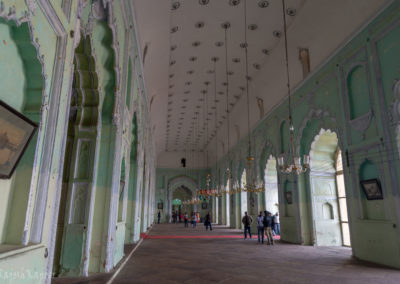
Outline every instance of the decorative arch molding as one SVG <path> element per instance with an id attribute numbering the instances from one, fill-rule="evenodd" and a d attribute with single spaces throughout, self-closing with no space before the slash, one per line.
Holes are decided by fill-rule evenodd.
<path id="1" fill-rule="evenodd" d="M 38 190 L 36 202 L 33 198 L 32 192 L 36 191 L 38 180 L 33 177 L 38 177 L 41 172 L 39 162 L 42 158 L 37 154 L 41 152 L 40 143 L 48 138 L 42 133 L 46 133 L 47 117 L 48 105 L 49 97 L 46 92 L 47 78 L 45 71 L 44 55 L 41 54 L 39 41 L 35 34 L 36 32 L 31 22 L 31 15 L 33 15 L 33 11 L 27 11 L 23 12 L 21 17 L 17 16 L 15 6 L 10 7 L 7 13 L 4 2 L 0 0 L 0 24 L 7 25 L 10 30 L 10 36 L 13 40 L 18 50 L 18 56 L 23 64 L 23 75 L 25 79 L 24 96 L 20 111 L 39 124 L 39 128 L 37 134 L 29 147 L 34 147 L 34 152 L 32 158 L 29 162 L 32 170 L 27 187 L 27 198 L 25 208 L 27 212 L 19 212 L 19 214 L 25 214 L 24 223 L 17 223 L 22 225 L 20 239 L 22 245 L 27 245 L 30 240 L 34 243 L 40 243 L 43 226 L 40 218 L 34 218 L 33 222 L 38 221 L 39 225 L 36 227 L 31 226 L 29 217 L 35 209 L 35 204 L 41 205 L 41 197 L 48 193 L 46 190 Z M 38 238 L 31 238 L 35 235 Z M 14 175 L 19 173 L 17 171 Z M 20 194 L 26 194 L 21 192 Z"/>
<path id="2" fill-rule="evenodd" d="M 314 166 L 313 164 L 315 159 L 314 158 L 315 153 L 321 145 L 318 145 L 318 143 L 322 135 L 323 136 L 325 134 L 336 134 L 337 139 L 338 139 L 337 134 L 336 132 L 331 130 L 332 129 L 327 129 L 321 128 L 318 134 L 314 136 L 314 140 L 311 142 L 309 154 L 310 156 L 310 167 L 312 172 L 314 172 L 315 171 Z M 334 164 L 335 162 L 333 158 L 332 163 L 332 170 L 334 170 L 335 166 Z M 333 151 L 336 152 L 336 151 L 337 150 Z M 338 140 L 337 143 L 338 145 Z"/>
<path id="3" fill-rule="evenodd" d="M 316 135 L 318 135 L 321 129 L 330 129 L 330 131 L 335 132 L 338 137 L 338 144 L 341 149 L 345 148 L 344 147 L 343 140 L 343 134 L 335 118 L 331 116 L 328 112 L 321 109 L 311 109 L 307 115 L 303 120 L 298 129 L 297 135 L 295 138 L 295 145 L 297 153 L 301 153 L 302 149 L 305 153 L 309 153 L 310 149 L 311 149 L 311 145 Z M 306 138 L 304 137 L 303 138 L 304 130 L 308 127 L 309 123 L 315 121 L 317 122 L 318 126 L 307 138 L 308 139 L 304 144 L 304 149 L 301 148 L 302 144 Z"/>
<path id="4" fill-rule="evenodd" d="M 267 163 L 271 155 L 277 158 L 277 155 L 276 148 L 272 142 L 268 139 L 266 139 L 266 140 L 256 163 L 258 166 L 257 177 L 256 177 L 258 181 L 262 181 L 264 176 L 265 168 L 266 170 Z"/>

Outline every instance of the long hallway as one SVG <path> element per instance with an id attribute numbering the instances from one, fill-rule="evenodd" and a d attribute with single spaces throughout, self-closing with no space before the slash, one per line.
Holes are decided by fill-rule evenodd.
<path id="1" fill-rule="evenodd" d="M 156 224 L 117 276 L 112 283 L 255 283 L 351 283 L 400 283 L 400 272 L 392 269 L 380 267 L 359 261 L 351 257 L 351 250 L 347 248 L 317 247 L 292 245 L 276 242 L 274 246 L 270 246 L 258 244 L 256 235 L 250 240 L 243 241 L 241 230 L 228 229 L 217 225 L 212 232 L 207 232 L 202 224 L 195 228 L 183 228 L 183 224 Z"/>

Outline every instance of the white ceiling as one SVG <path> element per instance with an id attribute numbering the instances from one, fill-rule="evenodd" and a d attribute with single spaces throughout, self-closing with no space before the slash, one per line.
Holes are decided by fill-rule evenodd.
<path id="1" fill-rule="evenodd" d="M 151 116 L 158 155 L 169 152 L 183 153 L 191 149 L 202 150 L 222 128 L 226 128 L 227 104 L 225 30 L 221 25 L 229 21 L 231 27 L 226 30 L 227 42 L 227 53 L 229 97 L 228 102 L 230 115 L 230 147 L 241 137 L 247 133 L 246 66 L 245 49 L 240 46 L 245 40 L 244 0 L 133 0 L 134 4 L 141 49 L 145 54 L 144 70 L 148 97 L 151 102 Z M 294 76 L 294 85 L 301 81 L 301 67 L 298 62 L 297 47 L 306 47 L 310 49 L 312 70 L 319 64 L 347 37 L 388 1 L 384 0 L 286 0 L 286 7 L 291 10 L 287 14 L 289 45 L 292 40 L 291 54 Z M 263 98 L 266 113 L 279 103 L 286 95 L 284 87 L 283 37 L 282 0 L 247 0 L 247 13 L 248 70 L 251 79 L 249 88 L 251 99 L 251 126 L 259 120 L 256 98 Z M 217 57 L 216 68 L 216 85 L 214 85 L 214 66 L 213 57 Z M 280 87 L 274 86 L 274 81 L 267 80 L 279 76 Z M 330 30 L 338 30 L 333 34 L 326 34 Z M 339 30 L 342 24 L 349 28 Z M 322 47 L 313 51 L 312 46 Z M 215 149 L 214 145 L 207 148 Z M 227 136 L 218 138 L 224 140 Z M 280 75 L 275 74 L 278 69 Z M 264 2 L 266 7 L 261 7 Z"/>

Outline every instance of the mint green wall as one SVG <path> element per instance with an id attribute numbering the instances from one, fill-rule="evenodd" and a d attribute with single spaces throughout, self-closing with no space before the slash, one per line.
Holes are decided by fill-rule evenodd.
<path id="1" fill-rule="evenodd" d="M 82 1 L 74 0 L 40 1 L 21 1 L 3 0 L 0 6 L 0 62 L 0 84 L 3 89 L 0 98 L 38 123 L 40 127 L 24 155 L 13 177 L 8 180 L 0 180 L 0 274 L 18 272 L 22 276 L 17 279 L 1 279 L 5 283 L 50 283 L 54 261 L 56 271 L 60 260 L 74 268 L 65 273 L 71 275 L 86 275 L 90 272 L 109 271 L 122 259 L 124 243 L 138 242 L 140 232 L 137 228 L 142 222 L 147 227 L 151 225 L 154 208 L 150 200 L 154 200 L 155 158 L 154 143 L 150 129 L 149 107 L 144 86 L 139 50 L 136 40 L 132 4 L 125 1 Z M 64 159 L 67 147 L 67 137 L 71 100 L 71 91 L 75 49 L 83 37 L 91 42 L 92 60 L 82 57 L 79 84 L 85 97 L 82 127 L 95 126 L 92 136 L 78 136 L 86 139 L 94 137 L 94 141 L 88 149 L 76 160 L 72 156 L 71 163 L 86 161 L 93 164 L 93 182 L 78 189 L 86 192 L 87 201 L 80 204 L 87 220 L 78 226 L 85 233 L 67 229 L 59 231 L 58 227 L 68 223 L 71 217 L 64 205 L 74 196 L 70 189 L 61 194 Z M 119 201 L 120 177 L 124 167 L 120 165 L 124 157 L 129 167 L 125 169 L 127 191 L 122 202 Z M 89 171 L 79 162 L 76 179 L 86 177 Z M 86 71 L 87 64 L 96 72 L 96 80 L 92 82 Z M 135 194 L 143 183 L 148 185 L 140 189 L 147 197 L 146 202 Z M 146 180 L 143 180 L 143 155 L 146 151 Z M 132 130 L 134 112 L 137 116 L 136 134 Z M 143 214 L 137 214 L 136 208 L 143 208 Z M 65 245 L 64 255 L 60 252 L 63 241 Z M 131 149 L 136 154 L 129 159 Z M 129 69 L 127 58 L 131 58 Z M 42 276 L 32 276 L 34 272 Z"/>

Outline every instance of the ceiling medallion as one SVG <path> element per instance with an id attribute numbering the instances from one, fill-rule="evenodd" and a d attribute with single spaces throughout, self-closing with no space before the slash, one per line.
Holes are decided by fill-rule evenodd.
<path id="1" fill-rule="evenodd" d="M 229 75 L 231 76 L 235 74 L 234 73 L 233 71 L 229 71 L 228 74 Z"/>
<path id="2" fill-rule="evenodd" d="M 245 91 L 247 89 L 243 86 L 241 86 L 238 88 L 242 91 Z"/>
<path id="3" fill-rule="evenodd" d="M 169 88 L 171 89 L 175 86 L 172 84 L 168 86 L 170 87 Z"/>
<path id="4" fill-rule="evenodd" d="M 259 27 L 255 24 L 250 24 L 249 26 L 248 24 L 248 29 L 253 31 L 257 29 Z"/>
<path id="5" fill-rule="evenodd" d="M 172 97 L 173 95 L 173 93 L 169 93 L 168 96 L 168 97 Z"/>
<path id="6" fill-rule="evenodd" d="M 188 99 L 183 99 L 182 101 L 184 102 L 188 102 Z"/>
<path id="7" fill-rule="evenodd" d="M 172 51 L 173 51 L 178 47 L 176 45 L 172 45 L 170 49 Z"/>
<path id="8" fill-rule="evenodd" d="M 203 24 L 205 23 L 200 21 L 196 23 L 195 26 L 197 28 L 203 28 L 205 24 Z"/>
<path id="9" fill-rule="evenodd" d="M 176 62 L 177 61 L 173 60 L 169 62 L 171 63 L 170 64 L 171 66 L 175 64 Z"/>
<path id="10" fill-rule="evenodd" d="M 217 47 L 221 47 L 225 44 L 223 42 L 219 41 L 220 42 L 216 42 L 215 44 Z"/>
<path id="11" fill-rule="evenodd" d="M 203 94 L 207 94 L 207 90 L 201 90 L 202 95 Z"/>
<path id="12" fill-rule="evenodd" d="M 207 5 L 209 2 L 209 0 L 199 0 L 199 4 L 202 5 Z"/>
<path id="13" fill-rule="evenodd" d="M 192 43 L 193 48 L 194 47 L 198 47 L 201 43 L 200 41 L 196 41 Z"/>
<path id="14" fill-rule="evenodd" d="M 218 94 L 220 95 L 224 95 L 224 92 L 223 91 L 219 91 Z"/>
<path id="15" fill-rule="evenodd" d="M 170 74 L 169 77 L 169 78 L 173 78 L 174 76 L 174 74 Z"/>
<path id="16" fill-rule="evenodd" d="M 172 6 L 172 10 L 177 10 L 180 6 L 180 2 L 177 1 L 173 3 Z"/>
<path id="17" fill-rule="evenodd" d="M 260 64 L 256 63 L 254 63 L 253 66 L 256 70 L 260 70 L 261 68 Z"/>
<path id="18" fill-rule="evenodd" d="M 185 85 L 189 86 L 190 85 L 193 83 L 191 81 L 187 81 L 186 83 L 185 81 Z"/>
<path id="19" fill-rule="evenodd" d="M 216 62 L 220 59 L 217 57 L 213 57 L 210 59 L 214 62 Z"/>
<path id="20" fill-rule="evenodd" d="M 277 38 L 280 38 L 282 36 L 282 32 L 280 31 L 275 30 L 274 32 L 273 30 L 273 36 Z"/>
<path id="21" fill-rule="evenodd" d="M 248 46 L 247 43 L 244 42 L 240 44 L 241 49 L 242 48 L 246 48 Z"/>
<path id="22" fill-rule="evenodd" d="M 188 59 L 193 62 L 197 60 L 197 57 L 193 56 Z"/>
<path id="23" fill-rule="evenodd" d="M 250 76 L 245 76 L 245 78 L 249 81 L 253 80 L 252 79 L 252 77 Z"/>
<path id="24" fill-rule="evenodd" d="M 222 84 L 223 86 L 227 86 L 227 82 L 223 82 Z"/>
<path id="25" fill-rule="evenodd" d="M 171 28 L 171 33 L 173 33 L 177 32 L 179 28 L 177 27 L 179 26 L 175 26 Z"/>
<path id="26" fill-rule="evenodd" d="M 207 86 L 210 85 L 210 81 L 206 81 L 203 83 Z"/>
<path id="27" fill-rule="evenodd" d="M 287 15 L 291 16 L 295 16 L 297 12 L 295 8 L 287 8 L 286 12 L 287 14 Z"/>
<path id="28" fill-rule="evenodd" d="M 240 97 L 240 95 L 234 95 L 234 98 L 238 100 Z"/>
<path id="29" fill-rule="evenodd" d="M 232 6 L 238 6 L 236 5 L 240 4 L 240 0 L 229 0 L 229 5 Z"/>
<path id="30" fill-rule="evenodd" d="M 194 72 L 194 70 L 189 70 L 186 72 L 188 75 L 192 75 Z"/>
<path id="31" fill-rule="evenodd" d="M 191 92 L 187 90 L 188 91 L 184 91 L 184 94 L 189 94 Z"/>
<path id="32" fill-rule="evenodd" d="M 225 22 L 221 24 L 221 27 L 225 29 L 226 29 L 230 28 L 231 24 L 229 22 Z"/>
<path id="33" fill-rule="evenodd" d="M 262 49 L 262 53 L 265 55 L 268 55 L 269 54 L 269 50 L 267 49 Z"/>
<path id="34" fill-rule="evenodd" d="M 240 63 L 240 58 L 234 58 L 231 60 L 235 63 Z"/>
<path id="35" fill-rule="evenodd" d="M 269 6 L 269 2 L 265 0 L 263 1 L 259 1 L 258 6 L 261 8 L 265 8 Z"/>

